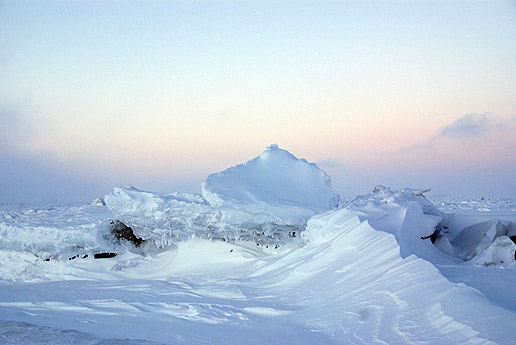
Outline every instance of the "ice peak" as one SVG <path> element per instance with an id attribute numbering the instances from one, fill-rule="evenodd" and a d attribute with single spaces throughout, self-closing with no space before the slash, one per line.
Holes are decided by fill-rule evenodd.
<path id="1" fill-rule="evenodd" d="M 299 159 L 289 152 L 273 144 L 266 148 L 264 152 L 254 159 L 221 172 L 209 175 L 203 183 L 202 192 L 205 199 L 214 207 L 228 207 L 244 209 L 248 212 L 254 213 L 259 212 L 282 218 L 287 209 L 298 208 L 303 210 L 302 217 L 305 221 L 315 213 L 338 207 L 339 194 L 331 186 L 331 179 L 327 174 L 313 163 L 309 163 L 304 159 Z"/>

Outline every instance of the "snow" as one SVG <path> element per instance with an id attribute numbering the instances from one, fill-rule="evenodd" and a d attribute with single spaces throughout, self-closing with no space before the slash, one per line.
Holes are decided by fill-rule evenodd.
<path id="1" fill-rule="evenodd" d="M 427 190 L 410 189 L 394 190 L 378 185 L 371 194 L 359 196 L 337 208 L 338 195 L 331 187 L 330 179 L 322 170 L 273 145 L 258 157 L 244 164 L 209 176 L 203 184 L 203 194 L 145 192 L 132 187 L 118 187 L 104 198 L 106 205 L 98 201 L 88 205 L 0 205 L 0 342 L 11 344 L 400 344 L 515 344 L 516 304 L 516 246 L 510 238 L 515 232 L 516 198 L 479 199 L 426 198 Z M 135 235 L 147 241 L 140 246 L 113 237 L 110 222 L 116 219 L 131 227 Z M 117 253 L 110 259 L 94 259 L 93 253 Z"/>

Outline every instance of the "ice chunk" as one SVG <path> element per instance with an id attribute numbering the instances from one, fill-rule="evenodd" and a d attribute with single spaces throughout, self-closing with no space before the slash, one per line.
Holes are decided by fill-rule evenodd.
<path id="1" fill-rule="evenodd" d="M 157 193 L 142 191 L 132 187 L 116 187 L 113 192 L 105 196 L 105 201 L 108 207 L 117 219 L 133 229 L 134 235 L 145 240 L 149 239 L 153 241 L 160 247 L 165 247 L 186 239 L 190 236 L 208 232 L 217 221 L 215 211 L 204 201 L 200 195 L 184 193 Z"/>
<path id="2" fill-rule="evenodd" d="M 90 205 L 91 206 L 102 206 L 106 205 L 104 200 L 100 198 L 97 198 L 91 202 Z"/>
<path id="3" fill-rule="evenodd" d="M 447 246 L 443 241 L 437 248 L 429 238 L 436 232 L 436 227 L 441 221 L 444 215 L 423 195 L 428 189 L 412 189 L 406 188 L 399 190 L 393 190 L 382 185 L 377 185 L 371 194 L 359 196 L 345 206 L 359 215 L 361 221 L 367 220 L 373 228 L 393 234 L 400 245 L 400 253 L 404 258 L 414 254 L 431 262 L 445 264 L 458 259 L 448 257 L 451 249 L 442 250 Z"/>
<path id="4" fill-rule="evenodd" d="M 276 144 L 270 146 L 260 155 L 244 164 L 238 165 L 221 172 L 209 175 L 202 185 L 202 194 L 211 206 L 221 208 L 226 219 L 239 222 L 248 217 L 259 215 L 270 218 L 269 221 L 287 224 L 304 224 L 309 218 L 315 214 L 338 207 L 339 195 L 332 187 L 330 177 L 314 163 L 309 163 L 304 159 L 299 159 L 287 151 L 279 148 Z"/>
<path id="5" fill-rule="evenodd" d="M 484 222 L 471 225 L 463 229 L 451 242 L 457 256 L 465 260 L 469 260 L 480 253 L 485 249 L 497 238 L 501 236 L 507 235 L 507 229 L 497 218 Z"/>
<path id="6" fill-rule="evenodd" d="M 512 266 L 516 265 L 515 256 L 516 246 L 510 238 L 506 236 L 501 236 L 497 238 L 486 248 L 478 255 L 471 260 L 477 265 L 490 266 L 500 265 L 507 266 Z"/>
<path id="7" fill-rule="evenodd" d="M 220 209 L 212 207 L 198 194 L 178 193 L 156 193 L 139 190 L 133 187 L 116 187 L 112 193 L 106 195 L 105 200 L 109 209 L 117 219 L 127 226 L 131 227 L 135 236 L 154 244 L 159 248 L 164 248 L 173 246 L 192 237 L 196 237 L 208 239 L 219 239 L 228 241 L 243 240 L 250 240 L 259 244 L 274 245 L 281 243 L 292 234 L 299 233 L 304 230 L 304 226 L 299 226 L 275 223 L 271 217 L 263 214 L 246 214 L 242 211 L 234 210 L 230 214 L 241 212 L 239 222 L 235 219 L 231 221 L 224 217 Z"/>
<path id="8" fill-rule="evenodd" d="M 338 207 L 339 195 L 331 186 L 331 178 L 314 164 L 298 158 L 272 144 L 258 157 L 246 163 L 209 176 L 203 183 L 202 188 L 203 195 L 179 193 L 156 193 L 141 191 L 133 187 L 115 188 L 114 192 L 105 197 L 105 202 L 116 218 L 131 228 L 136 236 L 153 242 L 159 247 L 167 247 L 194 236 L 204 238 L 218 238 L 226 240 L 248 239 L 261 243 L 275 244 L 282 241 L 287 236 L 303 231 L 308 219 L 314 215 Z"/>
<path id="9" fill-rule="evenodd" d="M 450 256 L 455 256 L 455 253 L 453 248 L 447 237 L 441 235 L 436 238 L 434 245 L 443 252 Z"/>

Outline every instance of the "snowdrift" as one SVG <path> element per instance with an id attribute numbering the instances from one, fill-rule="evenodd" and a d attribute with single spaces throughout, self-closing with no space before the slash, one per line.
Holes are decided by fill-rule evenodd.
<path id="1" fill-rule="evenodd" d="M 76 332 L 61 335 L 79 337 L 79 332 L 85 333 L 85 339 L 111 338 L 138 339 L 161 343 L 210 344 L 253 344 L 274 343 L 297 344 L 372 344 L 377 343 L 400 344 L 428 343 L 449 344 L 465 343 L 484 344 L 513 342 L 516 312 L 494 305 L 476 290 L 466 286 L 451 283 L 429 262 L 412 255 L 403 258 L 394 235 L 374 229 L 370 224 L 348 209 L 338 209 L 312 217 L 302 235 L 305 245 L 301 248 L 280 250 L 272 256 L 247 242 L 234 243 L 194 239 L 179 243 L 177 248 L 146 257 L 128 252 L 109 260 L 82 260 L 69 262 L 70 274 L 90 280 L 57 280 L 35 284 L 1 284 L 0 315 L 10 318 L 9 327 L 24 327 L 23 338 L 17 333 L 18 339 L 37 339 L 42 333 L 58 339 L 58 334 L 47 327 L 72 329 Z M 47 265 L 55 268 L 59 263 L 51 260 Z M 29 326 L 27 322 L 44 327 Z"/>

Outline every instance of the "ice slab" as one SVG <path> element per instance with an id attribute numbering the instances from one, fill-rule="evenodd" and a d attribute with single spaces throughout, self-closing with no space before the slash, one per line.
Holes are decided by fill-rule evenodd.
<path id="1" fill-rule="evenodd" d="M 279 223 L 296 224 L 304 224 L 309 218 L 315 214 L 338 207 L 339 195 L 332 187 L 331 180 L 329 176 L 315 164 L 298 158 L 274 144 L 265 149 L 263 153 L 244 164 L 235 166 L 221 172 L 209 175 L 202 185 L 202 194 L 211 206 L 222 209 L 226 219 L 232 222 L 240 222 L 247 217 L 259 215 Z"/>

